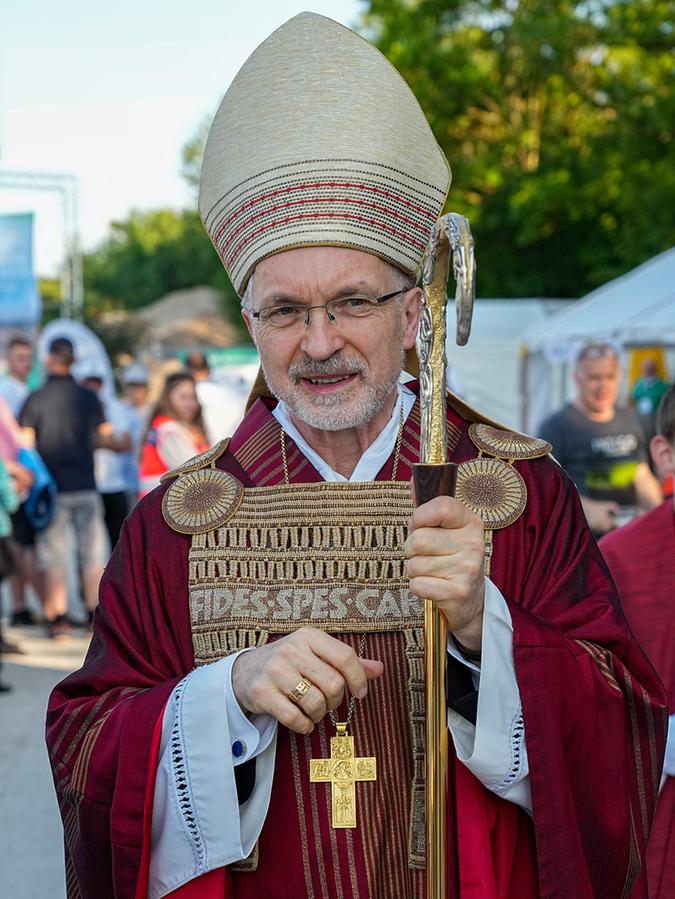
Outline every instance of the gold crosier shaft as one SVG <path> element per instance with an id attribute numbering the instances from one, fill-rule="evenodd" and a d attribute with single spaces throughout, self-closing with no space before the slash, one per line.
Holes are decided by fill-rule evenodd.
<path id="1" fill-rule="evenodd" d="M 441 219 L 433 229 L 423 271 L 424 305 L 419 339 L 420 359 L 421 444 L 420 463 L 415 472 L 416 500 L 418 504 L 441 494 L 453 495 L 457 467 L 447 461 L 446 395 L 446 314 L 448 269 L 451 249 L 456 282 L 457 343 L 466 343 L 469 334 L 474 293 L 474 274 L 473 243 L 467 221 L 452 212 Z M 445 683 L 447 640 L 446 620 L 430 600 L 425 600 L 424 607 L 426 725 L 425 734 L 426 880 L 426 899 L 445 899 L 447 887 L 446 855 L 448 834 L 447 819 L 448 736 Z"/>

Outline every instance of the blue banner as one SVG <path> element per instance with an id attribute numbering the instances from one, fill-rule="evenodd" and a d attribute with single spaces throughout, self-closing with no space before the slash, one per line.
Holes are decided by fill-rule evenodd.
<path id="1" fill-rule="evenodd" d="M 39 323 L 41 316 L 41 302 L 33 269 L 33 251 L 32 242 L 33 214 L 29 213 L 0 215 L 0 326 L 31 326 Z"/>

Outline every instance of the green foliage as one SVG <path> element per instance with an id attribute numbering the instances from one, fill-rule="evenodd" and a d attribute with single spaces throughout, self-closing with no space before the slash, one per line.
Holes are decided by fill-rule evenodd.
<path id="1" fill-rule="evenodd" d="M 240 322 L 239 301 L 202 225 L 197 212 L 192 210 L 179 211 L 164 209 L 146 212 L 133 211 L 126 221 L 112 223 L 110 238 L 97 249 L 84 257 L 85 309 L 89 318 L 94 319 L 98 313 L 122 309 L 134 310 L 160 298 L 169 291 L 203 285 L 212 286 L 225 296 L 223 315 L 235 324 Z"/>
<path id="2" fill-rule="evenodd" d="M 468 216 L 477 241 L 478 289 L 480 296 L 578 296 L 675 244 L 675 3 L 665 0 L 369 0 L 364 15 L 364 30 L 402 73 L 415 92 L 453 168 L 454 180 L 448 207 Z"/>
<path id="3" fill-rule="evenodd" d="M 447 206 L 468 216 L 477 242 L 478 290 L 481 296 L 579 296 L 675 244 L 675 0 L 367 0 L 362 31 L 379 46 L 410 83 L 453 167 L 454 183 Z M 241 329 L 238 299 L 195 211 L 134 211 L 126 221 L 113 223 L 110 239 L 84 259 L 86 314 L 94 323 L 100 311 L 138 308 L 175 289 L 209 284 L 225 294 L 224 316 Z M 205 120 L 182 148 L 182 174 L 196 194 L 208 124 Z"/>

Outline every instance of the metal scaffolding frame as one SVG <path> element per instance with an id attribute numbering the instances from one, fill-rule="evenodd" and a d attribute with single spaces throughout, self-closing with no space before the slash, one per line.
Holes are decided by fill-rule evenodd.
<path id="1" fill-rule="evenodd" d="M 82 257 L 79 245 L 78 220 L 78 184 L 76 176 L 69 174 L 11 171 L 0 169 L 0 188 L 15 189 L 42 192 L 55 192 L 61 195 L 62 211 L 64 227 L 64 255 L 61 270 L 61 317 L 82 320 L 84 299 Z"/>

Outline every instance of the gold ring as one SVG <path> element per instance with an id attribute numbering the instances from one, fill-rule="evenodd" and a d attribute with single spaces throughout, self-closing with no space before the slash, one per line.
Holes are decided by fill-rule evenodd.
<path id="1" fill-rule="evenodd" d="M 312 683 L 304 677 L 294 688 L 291 692 L 287 694 L 288 698 L 299 706 L 306 693 L 312 688 Z"/>

